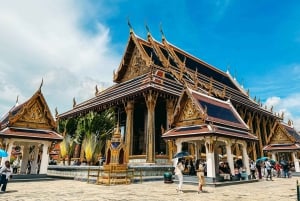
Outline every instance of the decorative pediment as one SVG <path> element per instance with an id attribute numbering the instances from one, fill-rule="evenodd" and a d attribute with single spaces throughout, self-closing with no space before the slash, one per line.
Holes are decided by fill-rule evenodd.
<path id="1" fill-rule="evenodd" d="M 293 139 L 288 135 L 286 130 L 280 125 L 279 124 L 275 131 L 271 139 L 269 144 L 278 144 L 293 143 Z"/>
<path id="2" fill-rule="evenodd" d="M 15 127 L 19 127 L 33 129 L 55 129 L 56 125 L 46 102 L 41 92 L 37 92 L 34 96 L 23 105 L 21 110 L 14 116 L 9 120 L 10 122 L 10 126 Z"/>
<path id="3" fill-rule="evenodd" d="M 134 78 L 146 73 L 150 71 L 150 69 L 147 65 L 147 63 L 138 49 L 139 48 L 135 48 L 133 51 L 133 53 L 131 59 L 122 79 L 121 78 L 121 82 L 123 82 Z"/>
<path id="4" fill-rule="evenodd" d="M 179 121 L 185 121 L 194 120 L 200 118 L 199 110 L 196 107 L 192 100 L 189 98 L 186 102 L 180 113 L 179 117 Z"/>

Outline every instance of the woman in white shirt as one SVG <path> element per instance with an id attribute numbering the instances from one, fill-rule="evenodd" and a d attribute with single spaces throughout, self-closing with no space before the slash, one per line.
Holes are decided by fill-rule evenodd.
<path id="1" fill-rule="evenodd" d="M 2 186 L 1 191 L 4 192 L 6 191 L 6 187 L 7 185 L 8 179 L 10 179 L 12 175 L 12 167 L 11 169 L 9 161 L 5 161 L 5 165 L 0 169 L 0 176 L 1 174 L 0 181 L 0 186 Z"/>
<path id="2" fill-rule="evenodd" d="M 177 164 L 175 168 L 175 174 L 178 178 L 179 182 L 177 190 L 176 188 L 177 192 L 183 193 L 182 192 L 183 176 L 182 172 L 184 169 L 182 162 L 182 161 L 183 160 L 179 159 Z"/>

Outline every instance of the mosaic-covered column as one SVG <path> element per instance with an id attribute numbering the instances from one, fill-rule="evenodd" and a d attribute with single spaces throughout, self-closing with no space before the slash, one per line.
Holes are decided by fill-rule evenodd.
<path id="1" fill-rule="evenodd" d="M 49 155 L 48 150 L 49 146 L 49 142 L 45 142 L 44 144 L 43 142 L 43 149 L 41 161 L 40 172 L 40 174 L 47 174 L 47 170 L 49 159 Z"/>
<path id="2" fill-rule="evenodd" d="M 234 162 L 231 148 L 232 144 L 231 140 L 229 139 L 228 138 L 225 142 L 226 146 L 226 149 L 227 159 L 230 169 L 232 175 L 234 175 Z"/>
<path id="3" fill-rule="evenodd" d="M 146 134 L 147 138 L 146 157 L 146 162 L 150 163 L 154 163 L 155 161 L 155 108 L 158 95 L 152 91 L 149 91 L 149 93 L 144 95 L 147 108 L 147 129 Z"/>
<path id="4" fill-rule="evenodd" d="M 22 160 L 21 165 L 20 169 L 21 167 L 20 173 L 22 174 L 26 174 L 27 168 L 28 167 L 29 153 L 30 145 L 28 143 L 24 143 L 23 145 L 22 152 Z"/>
<path id="5" fill-rule="evenodd" d="M 295 172 L 300 172 L 299 161 L 296 156 L 296 152 L 294 152 L 293 151 L 292 156 L 294 163 L 295 168 Z"/>
<path id="6" fill-rule="evenodd" d="M 34 150 L 32 155 L 33 159 L 31 167 L 31 174 L 37 174 L 38 166 L 38 159 L 39 149 L 38 144 L 33 144 L 35 145 Z"/>
<path id="7" fill-rule="evenodd" d="M 246 171 L 247 175 L 250 175 L 250 173 L 249 158 L 247 152 L 247 144 L 248 143 L 244 142 L 242 144 L 242 155 L 244 168 L 246 168 Z M 248 180 L 248 177 L 245 179 Z"/>
<path id="8" fill-rule="evenodd" d="M 207 171 L 207 177 L 213 179 L 217 178 L 216 177 L 215 157 L 214 150 L 216 142 L 211 138 L 206 138 L 205 142 L 206 152 Z"/>
<path id="9" fill-rule="evenodd" d="M 133 134 L 133 123 L 134 105 L 134 101 L 128 101 L 125 107 L 126 115 L 126 132 L 125 143 L 126 147 L 125 158 L 125 162 L 128 163 L 129 161 L 129 157 L 132 153 Z"/>

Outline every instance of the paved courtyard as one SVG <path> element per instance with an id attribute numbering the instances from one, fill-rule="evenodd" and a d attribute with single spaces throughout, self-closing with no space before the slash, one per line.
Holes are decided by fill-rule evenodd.
<path id="1" fill-rule="evenodd" d="M 206 192 L 197 195 L 197 186 L 191 185 L 184 185 L 183 188 L 184 193 L 179 194 L 175 191 L 177 184 L 165 184 L 161 181 L 149 182 L 145 182 L 141 184 L 121 185 L 108 186 L 89 184 L 85 182 L 69 180 L 59 180 L 32 182 L 17 182 L 8 184 L 7 192 L 0 194 L 0 200 L 18 201 L 19 200 L 29 201 L 36 200 L 44 201 L 67 200 L 87 200 L 91 201 L 96 200 L 107 200 L 111 201 L 122 200 L 128 200 L 132 201 L 139 200 L 164 201 L 169 200 L 176 201 L 182 200 L 186 201 L 191 200 L 218 200 L 227 201 L 240 200 L 238 201 L 247 200 L 252 201 L 257 200 L 261 201 L 268 200 L 282 200 L 287 201 L 291 200 L 296 201 L 296 180 L 299 178 L 294 177 L 289 179 L 279 178 L 275 178 L 275 181 L 263 181 L 245 184 L 220 187 L 205 187 Z"/>

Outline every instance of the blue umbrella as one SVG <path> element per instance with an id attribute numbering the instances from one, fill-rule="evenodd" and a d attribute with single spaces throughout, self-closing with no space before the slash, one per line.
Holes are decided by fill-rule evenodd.
<path id="1" fill-rule="evenodd" d="M 1 149 L 0 150 L 0 157 L 7 157 L 8 155 L 8 154 L 5 150 Z"/>
<path id="2" fill-rule="evenodd" d="M 191 155 L 187 152 L 181 151 L 183 152 L 180 152 L 174 155 L 174 158 L 181 158 Z"/>
<path id="3" fill-rule="evenodd" d="M 268 157 L 260 157 L 262 158 L 258 158 L 256 161 L 256 163 L 264 162 L 264 161 L 268 160 Z"/>

